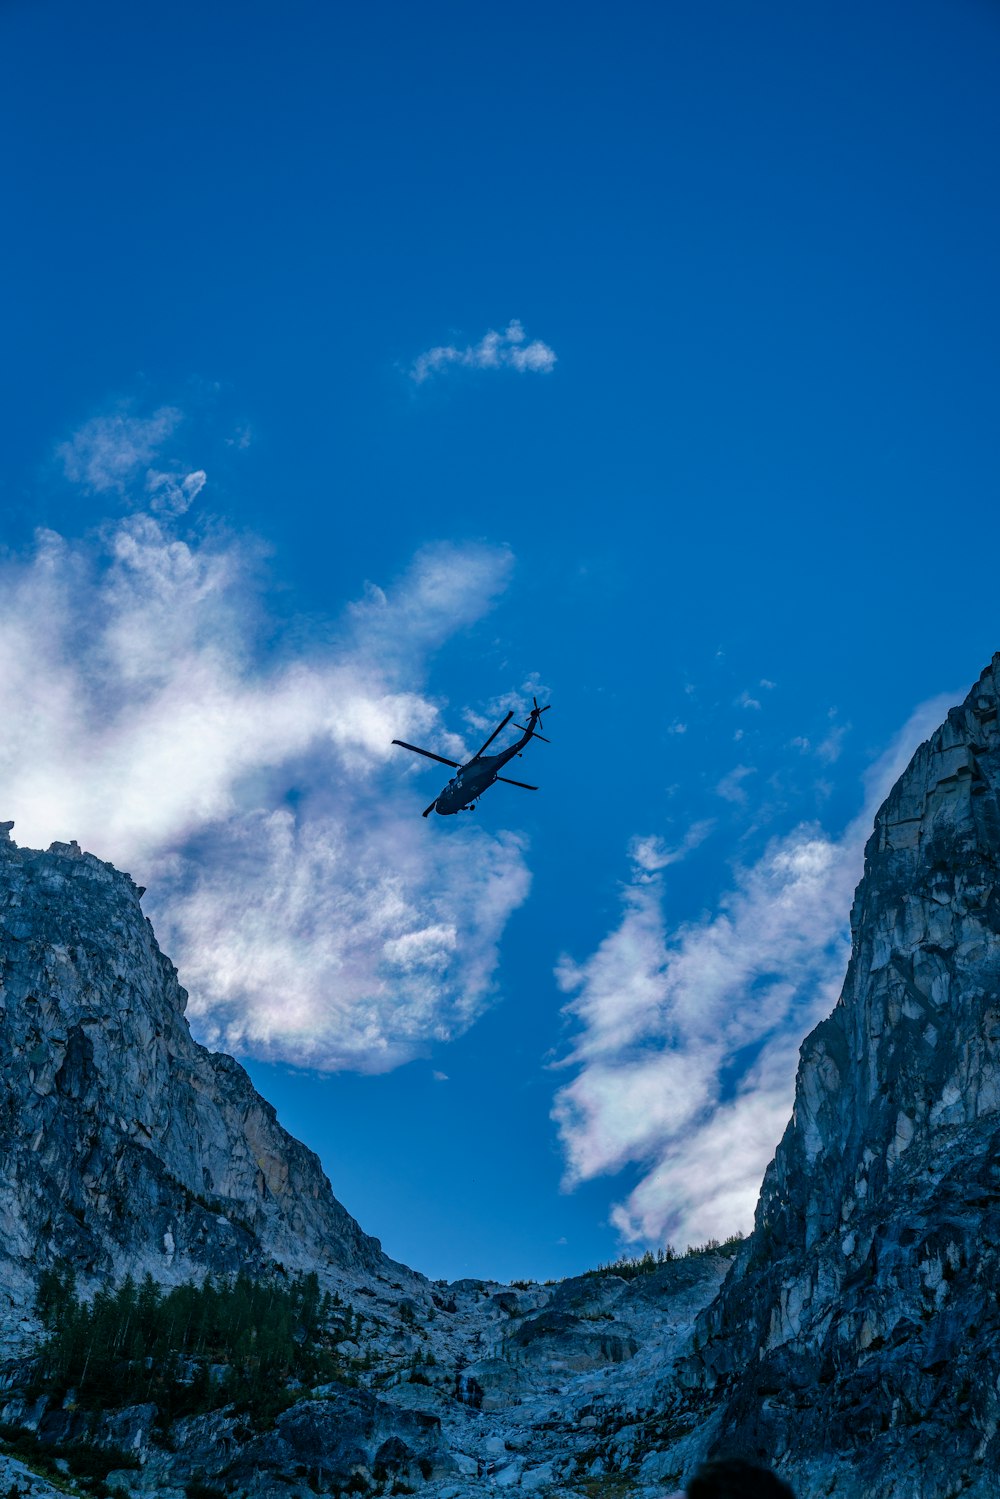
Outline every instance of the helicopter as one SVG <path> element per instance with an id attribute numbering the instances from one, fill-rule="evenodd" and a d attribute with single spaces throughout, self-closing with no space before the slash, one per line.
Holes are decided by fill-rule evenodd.
<path id="1" fill-rule="evenodd" d="M 392 740 L 394 744 L 456 769 L 458 773 L 450 780 L 440 794 L 421 814 L 425 819 L 433 810 L 442 815 L 452 815 L 464 810 L 473 811 L 478 798 L 497 781 L 534 791 L 537 787 L 502 776 L 498 772 L 535 737 L 549 743 L 537 730 L 538 719 L 552 706 L 539 707 L 535 696 L 526 726 L 515 724 L 523 736 L 512 745 L 496 754 L 487 756 L 484 752 L 513 718 L 513 710 L 509 712 L 473 757 L 464 765 L 398 739 Z"/>

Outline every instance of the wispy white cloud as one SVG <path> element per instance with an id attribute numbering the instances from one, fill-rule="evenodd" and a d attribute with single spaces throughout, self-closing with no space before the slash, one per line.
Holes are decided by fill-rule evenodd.
<path id="1" fill-rule="evenodd" d="M 637 871 L 648 875 L 659 871 L 682 860 L 708 837 L 714 826 L 713 820 L 703 820 L 692 824 L 678 845 L 671 847 L 662 838 L 652 835 L 635 837 L 630 847 L 630 856 Z"/>
<path id="2" fill-rule="evenodd" d="M 163 406 L 147 417 L 136 416 L 125 410 L 96 417 L 85 424 L 66 442 L 57 448 L 67 478 L 95 493 L 124 493 L 134 480 L 138 471 L 148 465 L 182 421 L 182 413 L 175 407 Z"/>
<path id="3" fill-rule="evenodd" d="M 159 470 L 149 469 L 146 478 L 146 490 L 149 497 L 149 507 L 156 514 L 176 517 L 185 514 L 207 483 L 206 471 L 200 469 L 183 475 Z"/>
<path id="4" fill-rule="evenodd" d="M 839 758 L 843 749 L 843 742 L 851 728 L 851 724 L 841 724 L 829 729 L 818 743 L 814 743 L 807 735 L 795 736 L 790 742 L 791 747 L 797 749 L 802 755 L 811 754 L 823 764 L 834 764 Z"/>
<path id="5" fill-rule="evenodd" d="M 816 757 L 824 764 L 833 764 L 838 760 L 842 752 L 844 739 L 851 728 L 849 724 L 833 727 L 815 748 Z"/>
<path id="6" fill-rule="evenodd" d="M 406 576 L 389 592 L 369 581 L 362 598 L 348 606 L 351 660 L 380 677 L 397 681 L 410 680 L 421 671 L 430 654 L 448 638 L 473 624 L 487 612 L 508 585 L 513 566 L 513 554 L 506 547 L 441 543 L 417 553 Z"/>
<path id="7" fill-rule="evenodd" d="M 156 516 L 145 509 L 107 526 L 93 544 L 40 531 L 32 553 L 0 567 L 0 691 L 7 706 L 0 758 L 5 810 L 22 845 L 74 838 L 147 884 L 146 907 L 191 993 L 190 1012 L 203 1039 L 230 1049 L 322 1068 L 387 1069 L 464 1030 L 490 1001 L 498 942 L 508 916 L 525 898 L 530 878 L 518 836 L 465 826 L 430 829 L 418 815 L 426 796 L 390 740 L 435 735 L 440 718 L 420 687 L 430 653 L 453 632 L 470 626 L 502 591 L 512 563 L 509 553 L 484 547 L 427 547 L 392 587 L 374 587 L 340 619 L 337 642 L 264 647 L 261 548 L 212 527 L 179 529 L 178 515 L 199 489 L 200 470 L 149 486 L 145 470 L 157 454 L 152 429 L 127 430 L 118 459 L 110 451 L 122 427 L 99 441 L 102 469 L 80 459 L 79 480 L 140 502 L 179 492 Z M 74 454 L 95 452 L 93 423 L 65 447 Z"/>
<path id="8" fill-rule="evenodd" d="M 741 764 L 735 767 L 720 779 L 715 788 L 716 794 L 728 801 L 738 804 L 745 804 L 747 800 L 747 793 L 743 783 L 748 778 L 756 773 L 755 768 Z"/>
<path id="9" fill-rule="evenodd" d="M 520 320 L 510 321 L 503 333 L 490 329 L 477 344 L 460 347 L 453 345 L 437 346 L 419 355 L 410 367 L 409 375 L 417 385 L 447 368 L 487 370 L 506 368 L 519 372 L 550 373 L 558 359 L 552 348 L 540 340 L 528 341 Z"/>
<path id="10" fill-rule="evenodd" d="M 638 1163 L 641 1181 L 613 1211 L 612 1219 L 628 1242 L 697 1242 L 749 1227 L 762 1175 L 790 1112 L 798 1047 L 804 1035 L 834 1004 L 849 952 L 848 914 L 874 812 L 920 742 L 937 726 L 953 699 L 949 695 L 922 705 L 865 778 L 865 808 L 838 838 L 807 824 L 771 842 L 755 862 L 739 870 L 714 913 L 672 929 L 667 916 L 667 888 L 644 839 L 633 844 L 634 875 L 624 894 L 622 920 L 583 964 L 563 959 L 556 974 L 578 1028 L 567 1062 L 576 1076 L 556 1093 L 553 1112 L 565 1152 L 567 1186 Z"/>

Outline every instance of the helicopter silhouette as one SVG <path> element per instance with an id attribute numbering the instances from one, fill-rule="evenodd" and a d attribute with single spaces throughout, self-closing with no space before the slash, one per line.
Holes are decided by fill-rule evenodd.
<path id="1" fill-rule="evenodd" d="M 538 720 L 551 706 L 540 707 L 534 697 L 526 726 L 515 724 L 523 736 L 508 748 L 496 754 L 487 756 L 484 752 L 513 718 L 513 710 L 509 712 L 473 757 L 464 765 L 398 739 L 392 740 L 394 744 L 456 769 L 458 774 L 451 779 L 439 795 L 421 814 L 426 818 L 433 810 L 442 815 L 451 815 L 464 810 L 475 810 L 475 801 L 497 781 L 534 791 L 537 787 L 500 775 L 499 770 L 521 752 L 533 737 L 550 742 L 537 731 Z"/>

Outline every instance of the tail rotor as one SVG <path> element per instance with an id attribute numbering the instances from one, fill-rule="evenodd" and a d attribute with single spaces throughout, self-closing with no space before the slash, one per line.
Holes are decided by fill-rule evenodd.
<path id="1" fill-rule="evenodd" d="M 551 704 L 539 707 L 536 696 L 533 696 L 533 708 L 529 715 L 528 725 L 515 724 L 515 727 L 536 737 L 547 743 L 551 741 L 539 733 L 536 726 L 541 716 L 551 708 Z"/>

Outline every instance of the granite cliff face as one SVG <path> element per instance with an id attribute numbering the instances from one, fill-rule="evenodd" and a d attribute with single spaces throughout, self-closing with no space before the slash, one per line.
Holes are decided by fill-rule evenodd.
<path id="1" fill-rule="evenodd" d="M 1000 654 L 965 700 L 918 751 L 877 815 L 852 913 L 852 955 L 841 999 L 802 1046 L 793 1116 L 764 1181 L 754 1228 L 719 1298 L 699 1319 L 696 1356 L 685 1365 L 686 1381 L 725 1400 L 713 1432 L 717 1447 L 749 1449 L 779 1461 L 805 1494 L 994 1495 L 1000 1482 L 1000 722 Z"/>
<path id="2" fill-rule="evenodd" d="M 63 1442 L 93 1440 L 132 1452 L 141 1466 L 117 1475 L 127 1493 L 176 1499 L 204 1480 L 241 1499 L 357 1491 L 376 1499 L 420 1486 L 426 1499 L 475 1499 L 484 1481 L 560 1499 L 632 1492 L 650 1499 L 680 1485 L 706 1452 L 743 1452 L 777 1466 L 803 1499 L 993 1499 L 1000 1479 L 1000 656 L 915 757 L 877 815 L 852 913 L 853 951 L 840 1002 L 803 1045 L 793 1115 L 764 1181 L 753 1234 L 732 1262 L 719 1253 L 670 1261 L 639 1277 L 585 1276 L 556 1286 L 434 1283 L 391 1263 L 334 1199 L 315 1157 L 283 1131 L 238 1064 L 196 1045 L 183 1018 L 184 994 L 141 913 L 133 882 L 70 843 L 39 853 L 16 849 L 0 824 L 0 1295 L 4 1348 L 14 1353 L 39 1268 L 69 1259 L 90 1283 L 148 1269 L 163 1283 L 242 1268 L 313 1268 L 347 1297 L 329 1333 L 353 1381 L 297 1390 L 270 1430 L 252 1429 L 231 1406 L 176 1420 L 164 1441 L 154 1404 L 110 1411 L 96 1425 L 74 1405 L 34 1400 L 20 1365 L 0 1369 L 9 1391 L 0 1419 Z M 0 1451 L 0 1476 L 37 1495 L 53 1494 Z"/>
<path id="3" fill-rule="evenodd" d="M 73 1264 L 84 1283 L 147 1271 L 165 1283 L 270 1264 L 351 1274 L 385 1265 L 378 1241 L 367 1236 L 334 1197 L 316 1156 L 286 1133 L 236 1061 L 197 1045 L 183 1016 L 187 997 L 139 907 L 141 891 L 123 874 L 72 844 L 54 844 L 46 853 L 20 849 L 11 841 L 11 823 L 0 824 L 0 1282 L 0 1322 L 9 1348 L 40 1269 L 59 1260 Z"/>

